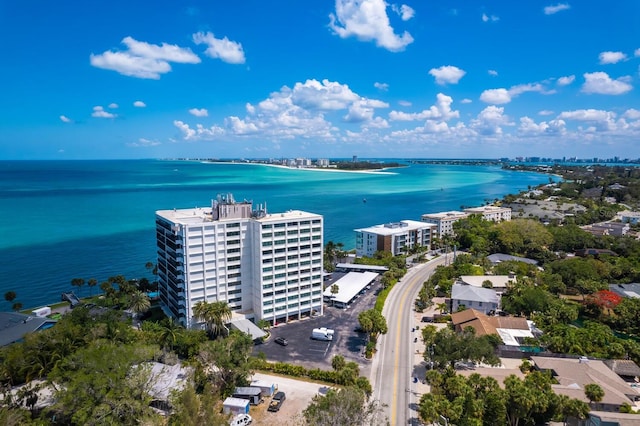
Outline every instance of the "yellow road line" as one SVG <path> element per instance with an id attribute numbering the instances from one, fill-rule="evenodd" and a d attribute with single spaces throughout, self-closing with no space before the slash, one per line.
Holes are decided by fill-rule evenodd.
<path id="1" fill-rule="evenodd" d="M 402 321 L 398 321 L 396 333 L 395 348 L 394 373 L 394 385 L 393 390 L 394 390 L 392 402 L 391 417 L 390 421 L 393 426 L 396 420 L 397 402 L 397 396 L 399 392 L 398 387 L 398 379 L 399 375 L 398 371 L 399 363 L 399 356 L 401 351 L 399 347 L 399 339 L 401 335 L 401 329 Z M 398 312 L 402 315 L 404 311 L 404 306 L 407 296 L 408 290 L 410 287 L 408 280 L 403 293 L 402 293 L 399 307 Z"/>

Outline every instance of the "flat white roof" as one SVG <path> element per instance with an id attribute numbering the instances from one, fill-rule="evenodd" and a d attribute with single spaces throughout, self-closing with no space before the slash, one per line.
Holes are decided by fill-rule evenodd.
<path id="1" fill-rule="evenodd" d="M 212 207 L 205 207 L 201 208 L 197 207 L 195 208 L 182 209 L 162 210 L 156 211 L 157 215 L 174 223 L 185 224 L 189 224 L 212 223 Z M 323 216 L 299 210 L 291 210 L 283 213 L 272 213 L 256 218 L 234 218 L 218 220 L 214 222 L 219 222 L 249 220 L 255 220 L 259 222 L 266 222 L 291 219 L 314 218 L 319 218 Z"/>
<path id="2" fill-rule="evenodd" d="M 517 338 L 531 337 L 532 338 L 534 337 L 531 331 L 529 330 L 512 329 L 496 328 L 497 332 L 503 341 L 505 345 L 514 346 L 520 346 L 519 342 L 518 342 Z"/>
<path id="3" fill-rule="evenodd" d="M 483 206 L 479 207 L 466 208 L 464 212 L 476 212 L 487 213 L 496 212 L 507 211 L 511 211 L 511 209 L 507 207 L 489 206 Z"/>
<path id="4" fill-rule="evenodd" d="M 362 270 L 377 271 L 384 272 L 389 270 L 389 268 L 385 266 L 371 265 L 362 264 L 348 263 L 339 263 L 336 265 L 336 269 L 355 270 Z"/>
<path id="5" fill-rule="evenodd" d="M 510 281 L 514 283 L 517 282 L 516 276 L 510 277 L 507 275 L 488 275 L 472 276 L 466 275 L 464 276 L 460 276 L 460 280 L 465 283 L 472 286 L 477 287 L 482 287 L 483 282 L 487 280 L 492 282 L 493 288 L 506 288 Z"/>
<path id="6" fill-rule="evenodd" d="M 422 214 L 422 218 L 438 219 L 442 220 L 443 219 L 456 219 L 463 218 L 469 215 L 469 213 L 458 211 L 445 211 L 447 212 L 431 213 Z"/>
<path id="7" fill-rule="evenodd" d="M 349 273 L 325 289 L 323 296 L 331 299 L 336 302 L 346 304 L 350 302 L 353 298 L 376 278 L 379 274 L 372 272 L 349 272 Z M 331 291 L 331 287 L 337 284 L 339 292 L 334 295 Z"/>
<path id="8" fill-rule="evenodd" d="M 299 210 L 290 210 L 286 212 L 280 213 L 267 214 L 254 220 L 261 222 L 266 222 L 279 220 L 284 219 L 291 219 L 314 218 L 318 218 L 322 215 L 303 211 Z"/>
<path id="9" fill-rule="evenodd" d="M 354 230 L 357 232 L 366 232 L 381 235 L 389 235 L 402 234 L 412 230 L 436 228 L 436 225 L 434 224 L 411 220 L 404 220 L 397 222 L 393 222 L 385 224 L 376 225 L 369 227 Z"/>
<path id="10" fill-rule="evenodd" d="M 196 207 L 196 208 L 182 209 L 162 210 L 156 211 L 157 215 L 174 223 L 185 224 L 196 224 L 206 222 L 204 221 L 211 222 L 211 215 L 212 211 L 211 207 L 200 208 Z"/>

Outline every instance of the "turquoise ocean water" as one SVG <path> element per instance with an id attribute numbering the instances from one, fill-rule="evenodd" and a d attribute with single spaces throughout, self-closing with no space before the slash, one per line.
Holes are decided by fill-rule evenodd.
<path id="1" fill-rule="evenodd" d="M 237 200 L 253 200 L 254 204 L 265 203 L 271 212 L 299 209 L 321 214 L 325 216 L 325 241 L 343 242 L 347 249 L 355 246 L 354 229 L 402 219 L 420 220 L 421 214 L 478 205 L 547 181 L 550 177 L 541 174 L 505 171 L 492 166 L 414 165 L 379 174 L 344 173 L 286 169 L 257 165 L 203 163 L 192 161 L 170 161 L 140 160 L 136 161 L 0 161 L 0 293 L 14 290 L 25 307 L 44 305 L 59 300 L 61 292 L 72 290 L 70 283 L 74 277 L 95 278 L 100 282 L 113 275 L 122 274 L 129 278 L 151 277 L 144 267 L 146 262 L 155 260 L 154 211 L 164 209 L 208 206 L 217 193 L 233 193 Z M 11 306 L 0 298 L 0 309 L 7 310 Z M 86 285 L 81 291 L 82 296 L 90 294 Z"/>

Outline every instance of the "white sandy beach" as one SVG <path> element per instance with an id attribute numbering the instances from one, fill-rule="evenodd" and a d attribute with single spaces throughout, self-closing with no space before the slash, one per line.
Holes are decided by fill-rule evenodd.
<path id="1" fill-rule="evenodd" d="M 281 165 L 265 163 L 241 162 L 225 162 L 205 161 L 202 163 L 215 164 L 222 164 L 245 165 L 254 165 L 271 167 L 284 169 L 291 170 L 314 171 L 322 172 L 343 173 L 375 174 L 376 175 L 393 175 L 398 174 L 394 172 L 384 171 L 388 169 L 370 170 L 344 170 L 332 168 L 323 168 L 301 167 L 292 167 Z"/>

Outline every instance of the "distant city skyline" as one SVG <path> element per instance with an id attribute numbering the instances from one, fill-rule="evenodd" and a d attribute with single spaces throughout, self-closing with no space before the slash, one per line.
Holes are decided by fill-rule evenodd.
<path id="1" fill-rule="evenodd" d="M 274 3 L 251 0 L 240 2 L 124 2 L 116 0 L 100 6 L 79 2 L 10 2 L 0 5 L 0 35 L 6 41 L 0 48 L 4 60 L 0 72 L 1 87 L 0 159 L 241 158 L 351 158 L 495 158 L 536 157 L 557 158 L 640 158 L 640 98 L 637 88 L 640 78 L 640 3 L 634 0 L 604 3 L 593 0 L 515 2 L 502 0 L 483 3 L 363 0 L 341 0 L 309 3 L 287 0 Z"/>

